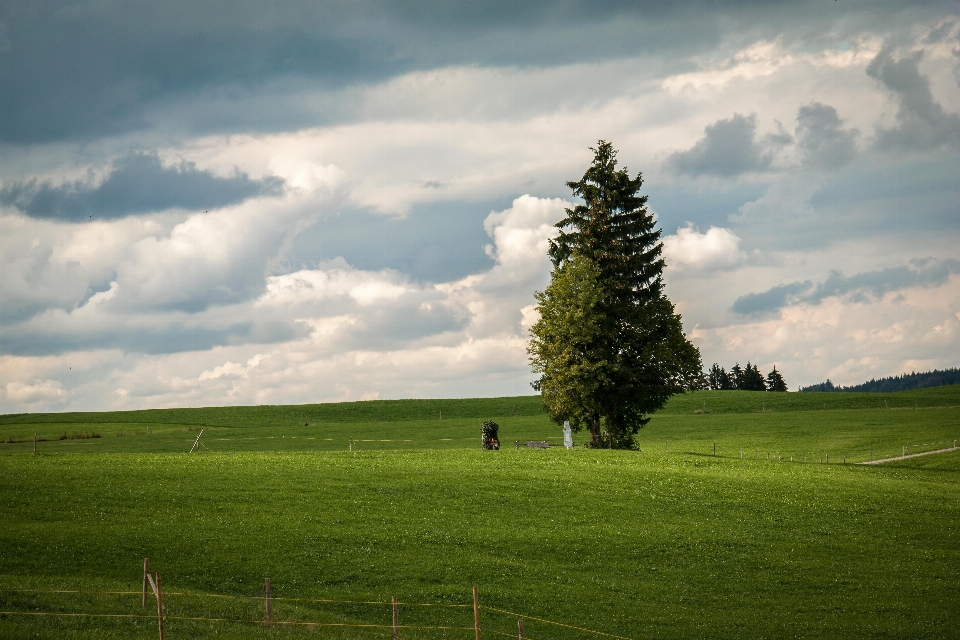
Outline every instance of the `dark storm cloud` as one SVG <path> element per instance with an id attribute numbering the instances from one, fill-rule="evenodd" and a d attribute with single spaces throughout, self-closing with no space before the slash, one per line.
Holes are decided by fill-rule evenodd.
<path id="1" fill-rule="evenodd" d="M 734 312 L 743 315 L 759 315 L 778 310 L 794 299 L 796 295 L 809 289 L 812 283 L 808 281 L 803 282 L 795 282 L 776 286 L 764 292 L 748 294 L 737 299 L 731 308 Z"/>
<path id="2" fill-rule="evenodd" d="M 770 168 L 773 159 L 756 140 L 756 115 L 745 116 L 735 113 L 732 118 L 718 121 L 705 127 L 704 136 L 689 150 L 675 153 L 668 157 L 667 163 L 676 173 L 694 176 L 707 175 L 730 177 L 750 172 L 764 171 Z M 785 142 L 778 137 L 777 142 Z"/>
<path id="3" fill-rule="evenodd" d="M 881 150 L 899 151 L 932 149 L 946 146 L 960 149 L 960 114 L 946 111 L 932 96 L 929 78 L 921 74 L 918 66 L 922 56 L 922 51 L 899 59 L 894 59 L 892 47 L 884 47 L 867 68 L 867 74 L 879 82 L 894 95 L 897 102 L 896 125 L 890 128 L 877 127 L 877 145 Z"/>
<path id="4" fill-rule="evenodd" d="M 436 0 L 393 2 L 381 0 L 254 2 L 171 0 L 149 3 L 111 1 L 72 3 L 38 1 L 0 3 L 0 142 L 21 144 L 96 137 L 151 128 L 173 103 L 199 102 L 213 94 L 242 98 L 305 80 L 327 89 L 382 80 L 404 72 L 456 64 L 548 66 L 657 52 L 697 53 L 723 42 L 725 31 L 756 38 L 777 37 L 792 29 L 808 34 L 810 21 L 822 20 L 837 29 L 830 11 L 812 13 L 805 2 L 665 2 L 650 0 L 595 3 L 582 0 L 451 2 Z M 315 126 L 337 116 L 302 110 L 294 101 L 283 101 L 270 109 L 255 109 L 181 125 L 212 131 L 238 130 L 265 131 Z M 903 5 L 890 1 L 874 3 L 858 14 L 845 7 L 844 25 L 885 24 L 898 11 L 942 16 L 941 2 Z"/>
<path id="5" fill-rule="evenodd" d="M 807 164 L 816 168 L 828 170 L 835 170 L 847 165 L 853 160 L 856 152 L 856 143 L 859 133 L 856 129 L 846 129 L 836 110 L 831 106 L 816 102 L 799 107 L 797 119 L 797 142 Z"/>
<path id="6" fill-rule="evenodd" d="M 137 153 L 117 160 L 106 179 L 95 185 L 88 181 L 79 181 L 55 186 L 49 183 L 33 181 L 15 183 L 0 190 L 0 203 L 15 207 L 25 214 L 35 218 L 55 219 L 74 222 L 87 221 L 91 216 L 108 219 L 178 208 L 198 210 L 218 208 L 237 203 L 255 196 L 280 194 L 284 186 L 281 178 L 271 177 L 253 181 L 247 174 L 237 171 L 231 177 L 220 177 L 199 169 L 192 162 L 183 162 L 176 166 L 164 167 L 158 155 Z"/>
<path id="7" fill-rule="evenodd" d="M 775 312 L 784 307 L 799 304 L 819 304 L 828 297 L 842 297 L 851 302 L 860 302 L 878 298 L 887 293 L 913 287 L 935 287 L 945 284 L 951 275 L 960 274 L 960 260 L 951 259 L 941 260 L 927 258 L 911 260 L 908 265 L 861 273 L 851 276 L 845 276 L 839 271 L 831 271 L 827 279 L 815 285 L 808 281 L 779 285 L 759 294 L 748 294 L 737 299 L 731 308 L 734 312 L 743 315 L 761 315 Z"/>

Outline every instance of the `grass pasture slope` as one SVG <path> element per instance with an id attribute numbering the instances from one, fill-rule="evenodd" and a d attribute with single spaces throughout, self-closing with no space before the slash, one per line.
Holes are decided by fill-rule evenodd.
<path id="1" fill-rule="evenodd" d="M 513 440 L 561 440 L 559 430 L 542 415 L 537 398 L 369 402 L 287 407 L 244 407 L 74 414 L 0 415 L 0 611 L 150 615 L 139 606 L 142 557 L 162 574 L 167 606 L 166 638 L 390 638 L 390 628 L 251 624 L 186 618 L 263 619 L 263 577 L 272 579 L 275 620 L 390 625 L 387 605 L 317 602 L 335 600 L 469 604 L 472 584 L 480 588 L 484 638 L 516 636 L 516 618 L 494 608 L 631 638 L 943 638 L 960 636 L 960 451 L 872 467 L 844 463 L 945 447 L 960 439 L 960 386 L 887 394 L 700 392 L 676 398 L 640 433 L 641 452 L 513 449 Z M 0 638 L 154 638 L 156 619 L 0 615 Z M 471 627 L 471 608 L 400 606 L 400 623 L 412 626 Z M 526 617 L 529 638 L 603 638 Z M 479 451 L 479 422 L 488 416 L 501 423 L 501 452 Z M 471 630 L 402 629 L 403 638 L 474 638 Z M 186 454 L 201 428 L 206 449 Z M 32 456 L 34 432 L 43 438 Z"/>

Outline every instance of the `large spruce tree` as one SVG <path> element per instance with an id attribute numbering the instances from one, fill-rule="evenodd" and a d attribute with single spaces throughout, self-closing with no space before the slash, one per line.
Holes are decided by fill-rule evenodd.
<path id="1" fill-rule="evenodd" d="M 561 232 L 550 244 L 550 256 L 554 266 L 550 286 L 536 294 L 540 319 L 531 329 L 532 338 L 528 349 L 534 371 L 541 376 L 532 385 L 541 393 L 550 416 L 558 423 L 569 420 L 574 430 L 589 429 L 591 447 L 631 448 L 636 432 L 649 421 L 649 415 L 661 408 L 669 397 L 700 384 L 702 366 L 699 351 L 685 338 L 680 317 L 664 293 L 662 245 L 655 220 L 645 207 L 647 197 L 638 194 L 642 184 L 641 173 L 632 178 L 626 168 L 617 169 L 616 150 L 602 139 L 594 150 L 594 161 L 580 180 L 566 183 L 585 203 L 566 210 L 566 217 L 556 225 Z"/>

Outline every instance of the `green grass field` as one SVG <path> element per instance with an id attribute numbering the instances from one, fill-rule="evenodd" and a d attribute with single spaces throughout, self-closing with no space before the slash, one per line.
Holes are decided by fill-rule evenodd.
<path id="1" fill-rule="evenodd" d="M 848 463 L 951 446 L 960 436 L 960 386 L 894 394 L 699 392 L 676 398 L 639 434 L 640 452 L 513 448 L 514 440 L 561 441 L 560 430 L 542 414 L 538 398 L 371 402 L 283 407 L 243 407 L 129 412 L 0 416 L 0 612 L 156 615 L 155 604 L 140 609 L 142 559 L 149 556 L 167 591 L 167 638 L 390 638 L 390 628 L 260 624 L 185 618 L 263 619 L 263 577 L 272 579 L 275 619 L 285 622 L 390 625 L 390 606 L 315 600 L 400 602 L 469 605 L 472 585 L 480 588 L 483 637 L 516 636 L 516 617 L 493 609 L 522 613 L 530 639 L 605 637 L 534 620 L 540 618 L 630 638 L 960 638 L 960 451 L 870 467 Z M 156 619 L 0 615 L 0 638 L 156 638 Z M 400 606 L 400 623 L 412 626 L 472 627 L 470 606 Z M 488 416 L 501 423 L 501 452 L 479 451 L 479 422 Z M 407 628 L 403 638 L 473 638 L 473 630 Z M 201 428 L 206 447 L 187 455 Z M 99 438 L 56 439 L 95 432 Z M 43 438 L 33 456 L 33 433 Z"/>

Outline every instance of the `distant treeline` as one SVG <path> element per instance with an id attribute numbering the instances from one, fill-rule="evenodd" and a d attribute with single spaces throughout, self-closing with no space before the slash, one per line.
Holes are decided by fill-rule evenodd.
<path id="1" fill-rule="evenodd" d="M 737 362 L 729 373 L 715 362 L 703 376 L 703 388 L 715 390 L 770 391 L 787 392 L 786 382 L 780 372 L 775 367 L 764 377 L 757 365 L 753 365 L 748 361 L 744 369 Z"/>
<path id="2" fill-rule="evenodd" d="M 801 391 L 808 392 L 893 392 L 932 387 L 960 384 L 960 368 L 943 369 L 920 373 L 913 372 L 908 374 L 871 380 L 861 384 L 850 386 L 836 386 L 828 379 L 822 383 L 801 388 Z"/>

